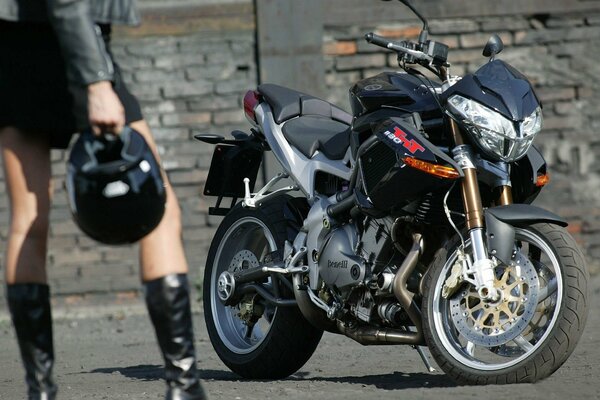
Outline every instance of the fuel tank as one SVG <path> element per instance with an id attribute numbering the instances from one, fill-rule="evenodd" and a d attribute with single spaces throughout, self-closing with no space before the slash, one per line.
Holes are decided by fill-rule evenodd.
<path id="1" fill-rule="evenodd" d="M 418 114 L 419 124 L 418 129 L 422 129 L 428 138 L 437 145 L 445 145 L 448 139 L 445 135 L 444 118 L 438 104 L 429 88 L 425 86 L 424 81 L 438 88 L 439 84 L 425 80 L 403 72 L 384 72 L 372 77 L 364 79 L 356 83 L 350 90 L 350 99 L 354 120 L 352 125 L 351 148 L 354 155 L 362 142 L 372 135 L 372 126 L 392 117 L 413 119 L 414 114 Z"/>
<path id="2" fill-rule="evenodd" d="M 431 92 L 418 77 L 402 72 L 384 72 L 372 77 L 364 79 L 356 83 L 350 90 L 350 99 L 352 111 L 355 118 L 359 117 L 382 108 L 383 106 L 396 108 L 409 113 L 418 112 L 423 120 L 427 120 L 431 118 L 441 118 L 442 114 Z"/>

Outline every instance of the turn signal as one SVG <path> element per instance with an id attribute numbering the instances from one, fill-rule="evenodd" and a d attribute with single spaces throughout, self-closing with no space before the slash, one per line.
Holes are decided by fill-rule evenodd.
<path id="1" fill-rule="evenodd" d="M 550 179 L 550 178 L 548 174 L 538 174 L 537 179 L 535 185 L 538 187 L 542 187 L 549 183 Z"/>
<path id="2" fill-rule="evenodd" d="M 416 169 L 435 176 L 448 179 L 456 179 L 460 177 L 460 175 L 456 169 L 449 167 L 431 163 L 414 158 L 410 157 L 406 157 L 404 160 L 404 163 L 409 166 Z"/>

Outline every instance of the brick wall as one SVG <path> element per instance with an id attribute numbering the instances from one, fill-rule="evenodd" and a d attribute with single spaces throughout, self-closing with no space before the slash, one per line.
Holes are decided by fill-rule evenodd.
<path id="1" fill-rule="evenodd" d="M 210 132 L 227 135 L 231 130 L 247 128 L 241 104 L 241 95 L 258 84 L 255 56 L 254 15 L 251 3 L 245 1 L 240 9 L 203 1 L 201 16 L 174 10 L 169 15 L 158 9 L 146 10 L 143 27 L 133 29 L 116 27 L 110 49 L 123 70 L 123 76 L 131 92 L 137 96 L 155 137 L 164 166 L 180 202 L 184 227 L 183 237 L 193 282 L 200 282 L 209 244 L 219 219 L 208 216 L 207 209 L 214 199 L 201 196 L 214 146 L 194 140 L 193 134 Z M 54 203 L 52 208 L 48 258 L 49 280 L 55 297 L 68 301 L 77 301 L 84 296 L 88 297 L 134 293 L 139 289 L 139 276 L 137 246 L 116 247 L 100 245 L 82 234 L 70 218 L 64 184 L 68 152 L 52 150 L 52 165 L 55 187 Z M 7 237 L 8 214 L 6 197 L 3 193 L 0 197 L 0 242 L 2 258 Z M 0 296 L 0 303 L 4 302 L 4 296 Z"/>
<path id="2" fill-rule="evenodd" d="M 201 196 L 213 147 L 191 139 L 196 132 L 227 133 L 233 129 L 247 129 L 240 102 L 243 92 L 257 84 L 254 4 L 247 0 L 216 1 L 202 0 L 199 6 L 189 8 L 186 2 L 172 2 L 147 8 L 141 29 L 116 29 L 112 48 L 132 92 L 137 95 L 156 138 L 163 162 L 182 206 L 184 229 L 184 241 L 193 279 L 199 281 L 210 241 L 220 219 L 207 216 L 207 209 L 214 199 Z M 569 219 L 572 231 L 585 249 L 592 266 L 598 268 L 596 260 L 600 258 L 600 210 L 597 205 L 600 198 L 600 168 L 595 162 L 600 151 L 600 137 L 596 132 L 600 126 L 600 105 L 595 92 L 600 69 L 596 64 L 600 59 L 600 7 L 596 12 L 540 14 L 435 19 L 431 20 L 431 36 L 450 45 L 454 75 L 472 71 L 484 62 L 481 50 L 491 32 L 499 32 L 507 47 L 499 57 L 513 64 L 532 79 L 544 104 L 545 128 L 537 141 L 550 165 L 553 180 L 538 202 Z M 52 157 L 56 192 L 51 217 L 52 221 L 49 257 L 49 276 L 55 294 L 75 298 L 83 294 L 132 293 L 139 288 L 136 246 L 116 247 L 101 246 L 82 235 L 70 219 L 63 188 L 66 153 L 53 150 Z M 410 22 L 363 25 L 325 22 L 323 48 L 326 72 L 327 99 L 348 110 L 347 89 L 357 80 L 384 70 L 397 69 L 395 58 L 381 49 L 363 42 L 364 33 L 372 31 L 394 38 L 415 38 L 420 27 Z M 2 250 L 7 237 L 8 212 L 6 195 L 0 195 L 0 235 Z M 185 6 L 167 7 L 171 3 L 181 3 Z"/>
<path id="3" fill-rule="evenodd" d="M 217 221 L 208 217 L 207 210 L 214 200 L 203 198 L 202 191 L 214 147 L 192 139 L 194 134 L 204 132 L 227 134 L 234 129 L 244 128 L 245 119 L 241 106 L 240 94 L 256 85 L 256 68 L 254 58 L 254 40 L 253 35 L 243 32 L 211 33 L 204 32 L 182 36 L 136 38 L 123 35 L 115 37 L 112 48 L 123 69 L 125 79 L 130 89 L 140 100 L 143 112 L 152 128 L 164 166 L 181 204 L 184 227 L 184 243 L 194 280 L 198 281 L 215 227 Z M 61 222 L 53 223 L 50 251 L 50 275 L 56 293 L 67 294 L 94 291 L 110 291 L 133 290 L 138 287 L 137 246 L 119 247 L 100 246 L 80 234 L 63 207 L 52 211 Z M 61 172 L 59 179 L 64 175 L 64 153 L 56 165 Z M 58 189 L 56 198 L 65 199 L 65 193 Z M 76 279 L 62 279 L 71 276 Z"/>
<path id="4" fill-rule="evenodd" d="M 600 75 L 600 45 L 597 39 L 600 35 L 600 8 L 594 13 L 571 13 L 465 18 L 434 19 L 430 21 L 431 39 L 442 41 L 450 46 L 449 60 L 452 64 L 451 73 L 457 75 L 474 71 L 486 61 L 481 52 L 491 33 L 499 33 L 506 47 L 499 57 L 523 72 L 534 84 L 537 93 L 543 102 L 544 128 L 535 143 L 540 148 L 550 167 L 551 183 L 542 193 L 536 203 L 551 210 L 568 219 L 570 223 L 569 229 L 585 250 L 591 270 L 600 271 L 600 168 L 596 162 L 600 153 L 600 101 L 596 93 L 600 86 L 598 79 Z M 349 109 L 347 89 L 358 80 L 386 70 L 398 69 L 395 56 L 363 41 L 364 34 L 371 31 L 394 39 L 416 39 L 420 30 L 420 24 L 403 23 L 397 24 L 362 26 L 326 26 L 323 46 L 326 62 L 326 80 L 329 101 Z"/>

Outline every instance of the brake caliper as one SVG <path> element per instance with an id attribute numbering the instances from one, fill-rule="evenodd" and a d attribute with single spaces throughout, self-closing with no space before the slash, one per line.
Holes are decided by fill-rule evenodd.
<path id="1" fill-rule="evenodd" d="M 262 316 L 265 310 L 264 305 L 259 302 L 260 296 L 256 295 L 247 295 L 239 304 L 239 310 L 238 317 L 248 325 L 253 326 Z"/>
<path id="2" fill-rule="evenodd" d="M 459 251 L 457 259 L 453 266 L 450 274 L 446 280 L 443 287 L 442 292 L 442 297 L 447 299 L 457 292 L 461 285 L 464 281 L 463 276 L 463 271 L 465 267 L 466 260 L 463 252 Z"/>

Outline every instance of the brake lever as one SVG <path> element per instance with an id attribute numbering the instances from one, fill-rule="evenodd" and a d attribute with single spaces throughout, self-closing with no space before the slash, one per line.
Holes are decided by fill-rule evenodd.
<path id="1" fill-rule="evenodd" d="M 413 57 L 418 60 L 422 60 L 432 62 L 433 58 L 422 52 L 417 50 L 408 49 L 408 48 L 396 45 L 394 43 L 390 43 L 388 46 L 389 49 L 407 54 Z"/>

